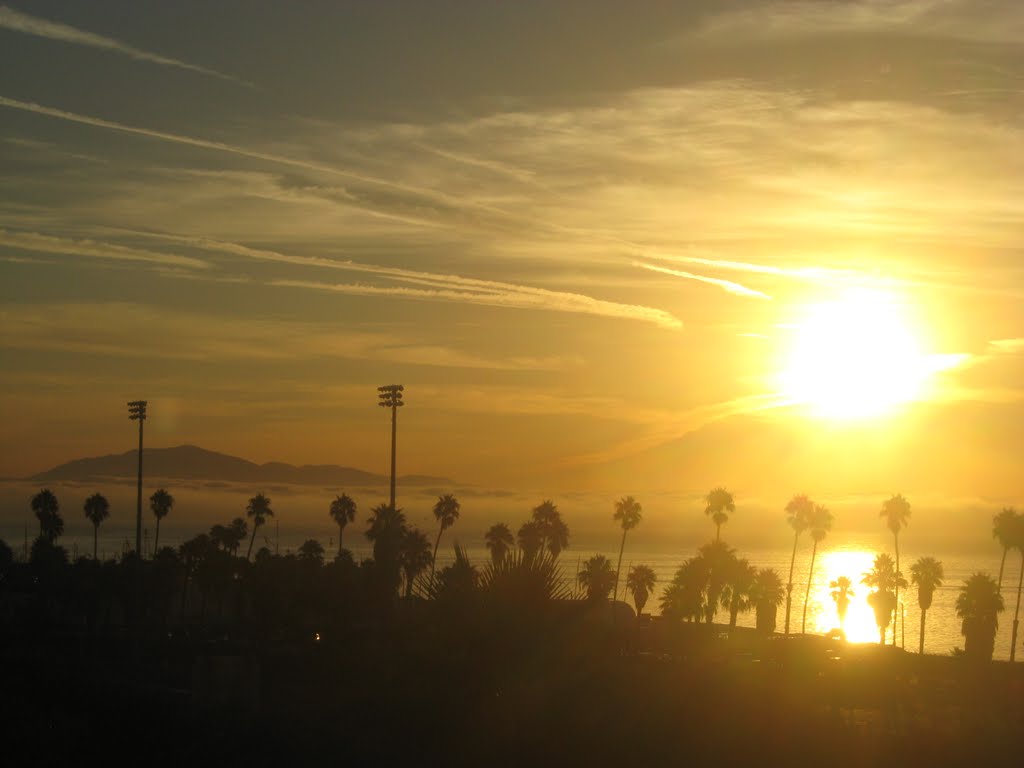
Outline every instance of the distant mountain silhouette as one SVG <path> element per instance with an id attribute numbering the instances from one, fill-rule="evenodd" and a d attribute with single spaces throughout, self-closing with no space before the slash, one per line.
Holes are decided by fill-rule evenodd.
<path id="1" fill-rule="evenodd" d="M 352 468 L 333 465 L 311 465 L 295 466 L 280 462 L 257 464 L 237 457 L 207 450 L 191 444 L 169 448 L 144 448 L 144 474 L 150 477 L 248 483 L 311 485 L 387 485 L 389 477 Z M 137 470 L 137 450 L 126 453 L 74 460 L 37 474 L 28 479 L 35 481 L 49 481 L 56 480 L 83 481 L 100 477 L 135 477 Z M 408 485 L 433 485 L 450 486 L 454 484 L 450 479 L 418 475 L 399 476 L 398 482 Z"/>

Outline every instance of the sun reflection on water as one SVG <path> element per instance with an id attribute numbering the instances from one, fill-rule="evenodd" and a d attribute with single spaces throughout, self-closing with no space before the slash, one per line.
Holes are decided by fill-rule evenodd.
<path id="1" fill-rule="evenodd" d="M 850 579 L 852 595 L 843 627 L 849 642 L 878 642 L 879 634 L 873 612 L 866 599 L 870 590 L 860 583 L 862 576 L 872 568 L 875 552 L 857 549 L 830 551 L 819 554 L 820 565 L 816 565 L 808 613 L 808 631 L 820 634 L 840 626 L 836 602 L 832 599 L 830 584 L 843 575 Z"/>

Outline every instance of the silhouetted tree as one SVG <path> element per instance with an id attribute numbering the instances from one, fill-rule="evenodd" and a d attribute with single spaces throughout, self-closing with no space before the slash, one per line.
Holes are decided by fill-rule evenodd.
<path id="1" fill-rule="evenodd" d="M 260 493 L 250 499 L 247 505 L 246 511 L 247 517 L 252 520 L 252 535 L 247 554 L 247 560 L 251 560 L 252 549 L 258 528 L 263 525 L 268 517 L 272 517 L 274 513 L 271 508 L 271 500 L 262 493 Z"/>
<path id="2" fill-rule="evenodd" d="M 549 554 L 541 552 L 529 555 L 523 550 L 511 552 L 499 561 L 489 563 L 481 574 L 480 585 L 484 596 L 499 615 L 506 615 L 518 624 L 529 621 L 529 616 L 534 616 L 552 601 L 569 599 L 570 592 L 555 558 Z"/>
<path id="3" fill-rule="evenodd" d="M 656 581 L 655 571 L 648 565 L 638 565 L 633 567 L 627 577 L 626 586 L 627 591 L 632 595 L 638 618 L 641 615 L 650 595 L 653 591 Z"/>
<path id="4" fill-rule="evenodd" d="M 382 586 L 385 594 L 391 597 L 395 596 L 400 580 L 400 551 L 406 528 L 405 516 L 401 510 L 395 509 L 386 504 L 381 504 L 372 509 L 365 535 L 373 545 L 374 568 L 377 582 Z"/>
<path id="5" fill-rule="evenodd" d="M 496 565 L 509 553 L 515 541 L 511 531 L 507 525 L 503 523 L 498 523 L 490 527 L 485 535 L 485 544 L 491 555 L 492 562 Z"/>
<path id="6" fill-rule="evenodd" d="M 937 588 L 941 586 L 944 574 L 942 563 L 931 557 L 921 557 L 911 565 L 911 583 L 918 586 L 918 598 L 921 611 L 920 623 L 919 654 L 923 655 L 925 634 L 926 614 L 932 603 L 934 593 Z"/>
<path id="7" fill-rule="evenodd" d="M 885 519 L 887 527 L 894 534 L 895 554 L 895 565 L 896 573 L 900 572 L 898 539 L 900 530 L 907 525 L 911 512 L 910 504 L 903 496 L 898 494 L 891 497 L 884 502 L 879 516 Z M 893 610 L 897 610 L 899 605 L 898 594 L 900 584 L 897 583 L 895 588 Z M 893 645 L 896 646 L 896 626 L 894 622 L 893 635 Z"/>
<path id="8" fill-rule="evenodd" d="M 183 579 L 180 610 L 182 623 L 185 622 L 186 603 L 189 583 L 196 575 L 202 562 L 216 549 L 216 545 L 207 534 L 200 534 L 180 544 L 178 552 L 183 568 Z"/>
<path id="9" fill-rule="evenodd" d="M 845 576 L 839 576 L 836 580 L 831 582 L 829 586 L 832 591 L 831 596 L 836 604 L 840 627 L 845 630 L 845 621 L 851 598 L 855 595 L 852 589 L 852 584 L 849 578 Z"/>
<path id="10" fill-rule="evenodd" d="M 805 603 L 803 612 L 801 633 L 804 634 L 806 630 L 806 622 L 809 600 L 811 593 L 816 553 L 818 544 L 825 538 L 833 523 L 833 515 L 827 508 L 819 504 L 815 504 L 808 526 L 813 543 L 807 590 L 805 596 Z"/>
<path id="11" fill-rule="evenodd" d="M 324 562 L 324 548 L 316 539 L 308 539 L 299 547 L 298 554 L 298 558 L 304 561 L 318 566 L 322 566 Z"/>
<path id="12" fill-rule="evenodd" d="M 1004 610 L 1004 603 L 997 584 L 989 575 L 978 572 L 969 578 L 961 588 L 956 601 L 956 614 L 962 620 L 961 631 L 965 638 L 965 656 L 971 659 L 990 661 L 993 655 L 995 636 L 998 626 L 998 614 Z"/>
<path id="13" fill-rule="evenodd" d="M 686 560 L 677 570 L 672 580 L 667 586 L 660 600 L 661 612 L 665 618 L 699 622 L 704 613 L 704 607 L 708 581 L 709 567 L 706 558 L 699 556 Z"/>
<path id="14" fill-rule="evenodd" d="M 711 625 L 730 571 L 735 565 L 735 551 L 718 539 L 699 548 L 699 555 L 706 563 L 707 583 L 706 587 L 705 622 Z"/>
<path id="15" fill-rule="evenodd" d="M 729 611 L 730 620 L 729 624 L 730 628 L 735 628 L 739 613 L 747 613 L 754 605 L 751 593 L 758 571 L 745 559 L 731 558 L 726 568 L 725 582 L 720 599 L 720 603 L 723 608 Z"/>
<path id="16" fill-rule="evenodd" d="M 164 489 L 160 488 L 151 495 L 150 500 L 150 509 L 156 519 L 156 524 L 153 553 L 159 552 L 159 539 L 160 527 L 162 519 L 168 515 L 174 504 L 174 497 Z"/>
<path id="17" fill-rule="evenodd" d="M 993 536 L 1003 549 L 998 578 L 998 584 L 1000 591 L 1003 578 L 1006 559 L 1008 552 L 1014 545 L 1013 539 L 1019 516 L 1016 510 L 1012 508 L 1005 508 L 993 518 Z"/>
<path id="18" fill-rule="evenodd" d="M 756 612 L 756 628 L 761 634 L 773 634 L 776 627 L 777 608 L 784 602 L 785 594 L 780 576 L 774 569 L 767 568 L 757 571 L 750 589 L 750 597 Z"/>
<path id="19" fill-rule="evenodd" d="M 1011 637 L 1010 662 L 1015 661 L 1016 648 L 1019 624 L 1019 615 L 1021 600 L 1022 588 L 1024 588 L 1024 516 L 1018 514 L 1012 521 L 1010 528 L 1010 534 L 1009 539 L 1013 548 L 1017 549 L 1021 556 L 1021 563 Z"/>
<path id="20" fill-rule="evenodd" d="M 794 541 L 789 572 L 789 576 L 786 587 L 786 604 L 784 632 L 787 636 L 790 632 L 790 621 L 792 601 L 793 579 L 797 546 L 800 534 L 808 528 L 814 511 L 814 503 L 805 495 L 801 494 L 793 497 L 786 505 L 787 522 L 794 530 Z"/>
<path id="21" fill-rule="evenodd" d="M 532 559 L 542 552 L 543 544 L 543 535 L 540 525 L 536 522 L 532 520 L 523 524 L 520 528 L 517 535 L 518 545 L 527 559 Z"/>
<path id="22" fill-rule="evenodd" d="M 597 554 L 585 561 L 577 577 L 579 585 L 585 589 L 589 600 L 603 601 L 607 599 L 613 588 L 615 581 L 615 573 L 611 567 L 610 561 L 603 555 Z"/>
<path id="23" fill-rule="evenodd" d="M 4 540 L 0 539 L 0 581 L 2 581 L 4 576 L 6 575 L 12 564 L 14 558 L 12 549 L 8 546 Z"/>
<path id="24" fill-rule="evenodd" d="M 627 496 L 616 502 L 613 519 L 619 522 L 623 532 L 615 575 L 615 580 L 612 598 L 617 600 L 617 593 L 626 536 L 627 532 L 640 524 L 642 515 L 642 506 L 631 496 Z"/>
<path id="25" fill-rule="evenodd" d="M 355 501 L 346 494 L 342 494 L 334 499 L 331 503 L 329 511 L 330 516 L 339 527 L 338 553 L 340 554 L 343 548 L 342 543 L 343 532 L 346 526 L 354 521 L 357 511 L 357 507 Z"/>
<path id="26" fill-rule="evenodd" d="M 405 593 L 406 597 L 411 596 L 415 578 L 433 564 L 434 559 L 428 539 L 425 533 L 416 528 L 404 531 L 401 541 L 399 556 L 401 568 L 405 577 L 406 586 Z"/>
<path id="27" fill-rule="evenodd" d="M 441 536 L 446 529 L 452 526 L 459 517 L 461 506 L 456 497 L 450 494 L 446 494 L 439 497 L 433 508 L 434 517 L 439 523 L 439 529 L 434 548 L 431 563 L 431 582 L 433 579 L 436 563 L 436 556 Z"/>
<path id="28" fill-rule="evenodd" d="M 705 514 L 710 516 L 716 526 L 716 541 L 720 541 L 720 526 L 729 521 L 729 515 L 735 511 L 734 496 L 723 487 L 716 487 L 707 494 L 705 498 L 706 505 Z"/>
<path id="29" fill-rule="evenodd" d="M 94 555 L 93 559 L 97 561 L 98 527 L 109 517 L 109 504 L 106 498 L 100 493 L 96 493 L 86 499 L 84 503 L 84 511 L 85 517 L 94 525 Z"/>
<path id="30" fill-rule="evenodd" d="M 543 549 L 553 556 L 557 558 L 563 549 L 567 548 L 569 543 L 569 530 L 555 504 L 549 500 L 546 500 L 533 509 L 532 520 L 537 525 L 541 538 Z"/>
<path id="31" fill-rule="evenodd" d="M 481 581 L 481 575 L 477 568 L 472 564 L 464 548 L 457 544 L 454 549 L 455 555 L 454 562 L 440 571 L 436 584 L 430 588 L 431 595 L 437 599 L 447 601 L 458 601 L 472 598 L 476 593 Z M 429 543 L 427 552 L 429 556 Z"/>
<path id="32" fill-rule="evenodd" d="M 35 495 L 31 501 L 31 507 L 39 522 L 39 536 L 52 544 L 64 533 L 64 522 L 59 512 L 59 503 L 55 495 L 48 489 L 44 489 Z"/>
<path id="33" fill-rule="evenodd" d="M 876 590 L 868 595 L 867 601 L 874 613 L 876 622 L 880 633 L 880 644 L 885 645 L 885 634 L 892 620 L 896 602 L 895 591 L 899 586 L 906 586 L 906 582 L 902 575 L 897 571 L 892 557 L 885 553 L 881 553 L 875 557 L 872 570 L 864 575 L 860 582 Z"/>
<path id="34" fill-rule="evenodd" d="M 242 542 L 248 534 L 248 527 L 246 522 L 242 517 L 237 517 L 233 519 L 228 528 L 229 532 L 226 542 L 226 548 L 233 556 L 237 556 L 238 551 Z"/>

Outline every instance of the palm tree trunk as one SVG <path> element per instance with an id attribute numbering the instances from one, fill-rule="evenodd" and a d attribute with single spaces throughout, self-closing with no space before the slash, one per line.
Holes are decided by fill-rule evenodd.
<path id="1" fill-rule="evenodd" d="M 920 624 L 919 655 L 923 656 L 924 652 L 925 627 L 926 609 L 922 609 L 921 614 Z"/>
<path id="2" fill-rule="evenodd" d="M 717 524 L 716 527 L 716 543 L 720 541 L 720 534 L 721 524 Z"/>
<path id="3" fill-rule="evenodd" d="M 1009 547 L 1004 547 L 1003 556 L 1002 554 L 1001 562 L 998 579 L 999 591 L 1001 594 L 1001 584 L 1003 579 L 1005 563 Z"/>
<path id="4" fill-rule="evenodd" d="M 892 644 L 894 648 L 897 643 L 897 632 L 899 609 L 899 578 L 900 574 L 899 559 L 898 533 L 894 533 L 896 561 L 896 571 L 897 577 L 895 587 L 895 606 L 893 612 L 893 640 Z"/>
<path id="5" fill-rule="evenodd" d="M 339 534 L 338 555 L 340 556 L 343 550 L 342 543 L 342 539 L 344 528 L 344 526 L 339 524 Z"/>
<path id="6" fill-rule="evenodd" d="M 98 560 L 97 556 L 98 544 L 97 546 L 98 538 L 98 526 L 94 525 L 94 561 Z"/>
<path id="7" fill-rule="evenodd" d="M 812 560 L 811 560 L 807 591 L 805 597 L 805 603 L 803 611 L 801 634 L 805 634 L 807 613 L 812 582 L 813 580 L 813 573 L 816 556 L 817 541 L 814 541 L 812 551 Z"/>
<path id="8" fill-rule="evenodd" d="M 626 535 L 626 529 L 623 529 L 623 534 L 620 546 L 620 553 L 618 559 L 613 597 L 613 602 L 617 600 L 617 590 L 620 576 L 622 557 L 623 559 L 624 546 Z"/>
<path id="9" fill-rule="evenodd" d="M 155 557 L 155 555 L 159 550 L 158 544 L 159 540 L 160 522 L 161 518 L 157 517 L 156 531 L 155 536 L 153 553 Z"/>
<path id="10" fill-rule="evenodd" d="M 795 563 L 795 556 L 798 542 L 799 532 L 796 532 L 794 539 L 794 545 L 792 553 L 791 562 L 787 587 L 785 627 L 785 634 L 789 636 L 792 595 L 793 581 L 793 574 Z"/>
<path id="11" fill-rule="evenodd" d="M 440 539 L 444 531 L 444 527 L 442 524 L 437 537 L 435 543 L 431 565 L 430 580 L 431 587 L 433 585 L 436 562 L 436 557 L 439 546 Z"/>
<path id="12" fill-rule="evenodd" d="M 248 548 L 247 557 L 247 561 L 251 560 L 251 555 L 256 533 L 258 529 L 258 524 L 257 526 L 254 522 L 252 534 L 250 541 L 250 544 Z"/>
<path id="13" fill-rule="evenodd" d="M 1015 611 L 1011 637 L 1010 658 L 1011 662 L 1015 661 L 1015 653 L 1018 634 L 1019 622 L 1019 614 L 1021 599 L 1022 586 L 1024 586 L 1024 549 L 1022 549 L 1021 567 L 1018 586 Z"/>

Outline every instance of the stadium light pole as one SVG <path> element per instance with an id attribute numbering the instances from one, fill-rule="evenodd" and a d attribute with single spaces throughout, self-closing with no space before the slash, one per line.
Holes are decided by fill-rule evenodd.
<path id="1" fill-rule="evenodd" d="M 129 416 L 130 420 L 139 422 L 138 474 L 137 485 L 137 504 L 136 537 L 135 551 L 140 560 L 142 556 L 142 484 L 143 462 L 143 423 L 146 418 L 147 401 L 142 400 L 128 402 Z"/>
<path id="2" fill-rule="evenodd" d="M 392 510 L 396 509 L 396 461 L 397 409 L 404 405 L 402 399 L 403 385 L 397 384 L 378 387 L 380 401 L 378 406 L 391 408 L 391 464 L 390 487 L 390 505 Z"/>

